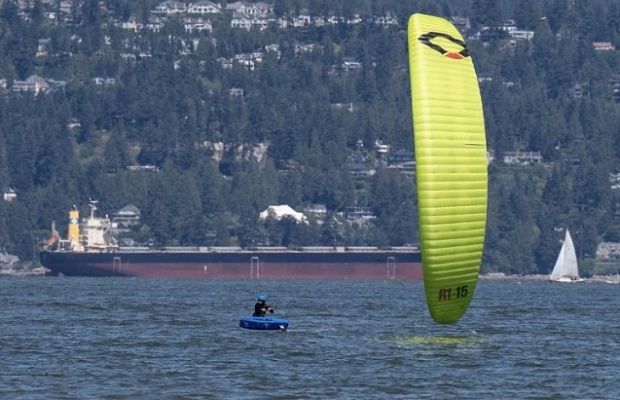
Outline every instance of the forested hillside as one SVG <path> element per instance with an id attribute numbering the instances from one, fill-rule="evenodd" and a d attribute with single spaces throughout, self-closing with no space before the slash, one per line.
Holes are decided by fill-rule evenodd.
<path id="1" fill-rule="evenodd" d="M 0 186 L 7 200 L 0 201 L 0 248 L 29 260 L 55 220 L 62 235 L 66 234 L 67 212 L 74 203 L 84 212 L 89 198 L 98 199 L 103 213 L 111 213 L 130 203 L 140 208 L 142 225 L 131 236 L 139 243 L 191 245 L 360 245 L 393 246 L 417 243 L 415 181 L 392 156 L 413 149 L 406 43 L 406 18 L 416 11 L 453 19 L 468 42 L 481 85 L 490 155 L 490 202 L 484 270 L 517 273 L 546 273 L 552 268 L 565 227 L 571 230 L 580 260 L 592 259 L 600 241 L 620 241 L 620 50 L 620 3 L 600 0 L 428 1 L 277 0 L 265 3 L 160 2 L 147 0 L 4 1 L 0 9 Z M 324 217 L 310 217 L 310 224 L 296 224 L 289 219 L 263 222 L 257 217 L 268 205 L 287 204 L 300 212 L 321 203 L 327 211 Z M 349 211 L 365 209 L 365 219 L 346 218 Z"/>

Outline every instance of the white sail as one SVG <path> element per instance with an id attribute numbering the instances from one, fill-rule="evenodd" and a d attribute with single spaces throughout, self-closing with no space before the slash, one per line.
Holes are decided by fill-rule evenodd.
<path id="1" fill-rule="evenodd" d="M 550 276 L 550 280 L 557 281 L 579 281 L 581 280 L 579 276 L 577 260 L 574 245 L 568 229 L 567 228 L 565 235 L 565 239 L 552 272 Z"/>

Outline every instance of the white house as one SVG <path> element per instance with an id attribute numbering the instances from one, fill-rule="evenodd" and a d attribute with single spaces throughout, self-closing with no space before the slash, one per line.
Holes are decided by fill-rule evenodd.
<path id="1" fill-rule="evenodd" d="M 287 217 L 294 219 L 298 223 L 307 223 L 307 217 L 302 213 L 296 211 L 287 205 L 276 205 L 274 206 L 270 206 L 262 212 L 261 212 L 259 216 L 261 220 L 265 220 L 271 218 L 278 220 Z"/>
<path id="2" fill-rule="evenodd" d="M 226 9 L 233 12 L 244 16 L 250 18 L 265 18 L 269 15 L 273 13 L 273 7 L 271 4 L 264 2 L 250 3 L 248 2 L 239 1 L 227 4 Z"/>
<path id="3" fill-rule="evenodd" d="M 17 198 L 17 193 L 16 195 L 15 189 L 11 188 L 7 188 L 3 193 L 3 198 L 5 202 L 11 202 Z"/>
<path id="4" fill-rule="evenodd" d="M 201 18 L 192 18 L 188 17 L 184 19 L 184 25 L 185 31 L 189 33 L 196 32 L 200 32 L 204 31 L 211 32 L 213 29 L 211 22 L 209 20 Z"/>
<path id="5" fill-rule="evenodd" d="M 116 223 L 118 231 L 127 231 L 133 227 L 140 225 L 141 212 L 135 205 L 129 204 L 119 210 L 112 215 L 112 221 Z"/>
<path id="6" fill-rule="evenodd" d="M 344 59 L 343 57 L 342 67 L 344 71 L 348 71 L 360 69 L 362 68 L 362 64 L 354 59 L 349 57 L 345 57 Z"/>
<path id="7" fill-rule="evenodd" d="M 49 86 L 48 82 L 43 78 L 37 75 L 33 75 L 23 81 L 17 80 L 13 81 L 13 86 L 12 88 L 13 92 L 33 92 L 35 95 L 48 90 Z"/>
<path id="8" fill-rule="evenodd" d="M 233 59 L 226 58 L 222 57 L 220 57 L 216 59 L 216 61 L 222 68 L 223 69 L 232 69 L 233 67 Z"/>
<path id="9" fill-rule="evenodd" d="M 187 12 L 187 7 L 185 2 L 170 0 L 168 0 L 161 3 L 155 8 L 155 12 L 159 14 L 164 14 L 168 15 L 173 14 L 183 13 Z"/>
<path id="10" fill-rule="evenodd" d="M 396 26 L 398 25 L 398 21 L 395 17 L 388 14 L 388 15 L 383 16 L 375 17 L 373 21 L 374 24 L 379 25 L 386 27 L 392 26 Z"/>
<path id="11" fill-rule="evenodd" d="M 141 29 L 143 28 L 142 24 L 137 21 L 135 17 L 131 17 L 126 21 L 117 22 L 116 25 L 122 29 L 126 30 L 130 30 L 136 32 Z"/>
<path id="12" fill-rule="evenodd" d="M 312 204 L 312 205 L 305 208 L 305 211 L 313 216 L 317 221 L 320 224 L 324 221 L 327 216 L 327 209 L 325 204 Z"/>
<path id="13" fill-rule="evenodd" d="M 593 42 L 593 44 L 594 50 L 599 51 L 611 51 L 615 50 L 615 49 L 614 45 L 610 42 Z"/>
<path id="14" fill-rule="evenodd" d="M 516 40 L 530 40 L 532 39 L 534 35 L 534 31 L 524 30 L 513 30 L 508 32 L 510 37 Z"/>
<path id="15" fill-rule="evenodd" d="M 216 14 L 221 13 L 221 6 L 213 2 L 205 0 L 201 0 L 194 3 L 192 3 L 188 6 L 187 11 L 188 13 L 199 14 Z"/>
<path id="16" fill-rule="evenodd" d="M 523 152 L 518 151 L 514 152 L 504 152 L 504 163 L 510 165 L 516 164 L 525 165 L 530 165 L 537 164 L 542 162 L 542 156 L 540 152 L 536 151 L 527 151 Z"/>
<path id="17" fill-rule="evenodd" d="M 312 20 L 311 16 L 306 14 L 302 14 L 294 18 L 293 22 L 293 26 L 296 27 L 303 27 L 308 26 L 311 24 Z"/>
<path id="18" fill-rule="evenodd" d="M 620 189 L 620 173 L 610 173 L 609 175 L 610 187 L 612 190 L 616 190 Z"/>
<path id="19" fill-rule="evenodd" d="M 237 28 L 241 29 L 250 30 L 252 26 L 252 20 L 241 15 L 235 15 L 231 20 L 231 28 Z"/>
<path id="20" fill-rule="evenodd" d="M 294 42 L 294 52 L 295 54 L 306 53 L 310 53 L 316 49 L 321 49 L 321 46 L 313 43 L 305 44 L 296 42 L 295 44 Z"/>
<path id="21" fill-rule="evenodd" d="M 269 44 L 264 46 L 264 48 L 267 53 L 271 53 L 275 54 L 277 59 L 280 59 L 281 55 L 281 52 L 279 44 L 275 43 L 271 44 Z"/>

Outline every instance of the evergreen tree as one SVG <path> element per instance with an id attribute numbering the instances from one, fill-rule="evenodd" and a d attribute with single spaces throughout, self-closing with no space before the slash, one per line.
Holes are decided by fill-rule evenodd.
<path id="1" fill-rule="evenodd" d="M 4 133 L 0 128 L 0 190 L 10 185 L 9 178 L 9 171 L 7 163 L 8 162 L 7 149 L 7 143 L 4 137 Z"/>
<path id="2" fill-rule="evenodd" d="M 541 4 L 540 2 L 533 0 L 519 0 L 514 9 L 514 19 L 517 26 L 522 29 L 534 30 L 537 26 L 540 19 L 542 15 Z"/>
<path id="3" fill-rule="evenodd" d="M 119 131 L 112 132 L 105 146 L 103 154 L 103 163 L 104 167 L 107 172 L 116 172 L 120 171 L 129 164 L 128 145 L 125 137 L 122 131 L 118 130 Z"/>
<path id="4" fill-rule="evenodd" d="M 482 26 L 493 27 L 497 27 L 502 23 L 503 13 L 500 2 L 489 0 L 474 0 L 472 3 L 471 15 L 472 23 L 478 28 Z"/>

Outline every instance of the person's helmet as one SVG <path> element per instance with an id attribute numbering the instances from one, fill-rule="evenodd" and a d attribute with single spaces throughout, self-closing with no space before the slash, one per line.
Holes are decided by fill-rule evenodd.
<path id="1" fill-rule="evenodd" d="M 267 295 L 263 294 L 259 294 L 257 297 L 257 300 L 260 301 L 266 301 L 267 299 Z"/>

